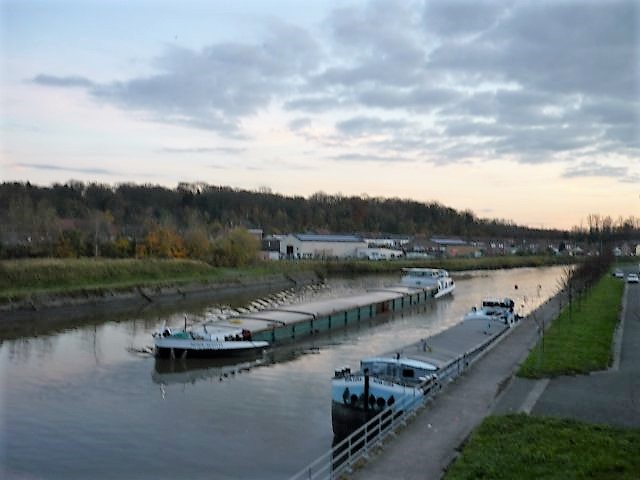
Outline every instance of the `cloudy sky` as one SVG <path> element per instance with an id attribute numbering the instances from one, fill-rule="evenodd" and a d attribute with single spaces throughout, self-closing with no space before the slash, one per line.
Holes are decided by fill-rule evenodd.
<path id="1" fill-rule="evenodd" d="M 472 209 L 479 217 L 502 218 L 532 226 L 571 228 L 593 213 L 617 217 L 640 214 L 640 49 L 639 45 L 640 3 L 636 1 L 499 1 L 213 0 L 0 0 L 0 98 L 0 181 L 25 181 L 45 185 L 69 180 L 152 183 L 175 187 L 178 182 L 199 182 L 306 196 L 319 192 L 405 198 L 439 202 L 457 209 Z"/>

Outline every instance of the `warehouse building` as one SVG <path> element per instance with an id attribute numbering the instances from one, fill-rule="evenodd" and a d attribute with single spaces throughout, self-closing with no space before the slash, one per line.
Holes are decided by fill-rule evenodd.
<path id="1" fill-rule="evenodd" d="M 334 258 L 356 258 L 358 249 L 366 248 L 367 244 L 361 237 L 353 235 L 332 235 L 310 234 L 290 234 L 280 241 L 280 253 L 284 258 L 293 259 Z"/>

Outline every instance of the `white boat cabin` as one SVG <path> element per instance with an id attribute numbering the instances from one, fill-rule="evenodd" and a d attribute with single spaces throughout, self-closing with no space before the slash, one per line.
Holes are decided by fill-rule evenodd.
<path id="1" fill-rule="evenodd" d="M 388 379 L 397 382 L 415 383 L 422 382 L 434 374 L 438 369 L 438 367 L 430 363 L 405 357 L 375 357 L 363 359 L 361 363 L 360 373 L 367 373 L 373 377 L 384 379 Z"/>
<path id="2" fill-rule="evenodd" d="M 420 287 L 437 285 L 439 280 L 450 277 L 447 271 L 442 269 L 424 268 L 404 268 L 402 270 L 403 274 L 401 278 L 401 283 L 406 286 Z"/>

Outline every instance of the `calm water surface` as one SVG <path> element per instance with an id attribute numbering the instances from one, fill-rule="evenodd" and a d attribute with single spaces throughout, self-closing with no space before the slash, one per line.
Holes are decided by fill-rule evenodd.
<path id="1" fill-rule="evenodd" d="M 149 356 L 135 353 L 135 349 L 152 344 L 150 334 L 164 325 L 181 325 L 184 313 L 83 327 L 51 335 L 5 342 L 0 345 L 0 477 L 31 479 L 145 478 L 162 479 L 286 479 L 331 447 L 330 380 L 335 367 L 347 365 L 357 367 L 361 357 L 394 349 L 433 334 L 461 320 L 462 315 L 485 296 L 512 296 L 525 314 L 556 292 L 563 267 L 473 272 L 458 278 L 455 296 L 366 326 L 328 335 L 303 344 L 276 349 L 256 359 L 243 359 L 235 364 L 160 362 Z M 367 288 L 398 283 L 399 276 L 331 280 L 316 296 L 346 295 Z"/>

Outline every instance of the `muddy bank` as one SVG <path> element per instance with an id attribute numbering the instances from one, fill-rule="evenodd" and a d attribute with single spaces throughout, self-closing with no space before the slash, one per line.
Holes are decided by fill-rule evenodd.
<path id="1" fill-rule="evenodd" d="M 236 279 L 223 283 L 203 283 L 174 286 L 140 287 L 116 291 L 107 289 L 87 291 L 66 295 L 35 295 L 25 299 L 0 305 L 0 340 L 4 340 L 43 334 L 53 331 L 88 324 L 99 324 L 106 321 L 123 320 L 132 316 L 150 317 L 182 310 L 186 311 L 195 310 L 216 302 L 223 303 L 232 298 L 247 301 L 259 296 L 282 290 L 321 282 L 320 277 L 313 272 L 306 271 L 297 273 L 273 275 L 255 278 Z"/>

